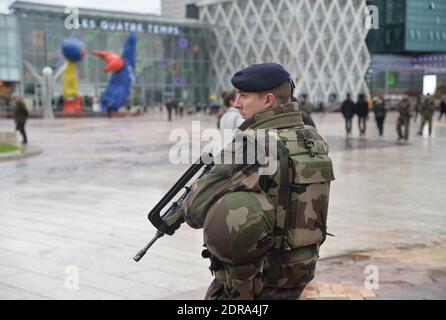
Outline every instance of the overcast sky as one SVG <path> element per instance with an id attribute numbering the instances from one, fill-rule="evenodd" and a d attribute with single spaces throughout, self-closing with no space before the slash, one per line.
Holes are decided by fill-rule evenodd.
<path id="1" fill-rule="evenodd" d="M 132 12 L 145 13 L 160 14 L 161 10 L 160 0 L 91 0 L 24 0 L 30 2 L 52 4 L 69 6 L 74 7 L 96 8 L 101 9 L 107 9 L 115 11 L 127 11 Z M 14 1 L 11 0 L 0 0 L 0 13 L 8 13 L 8 5 Z"/>

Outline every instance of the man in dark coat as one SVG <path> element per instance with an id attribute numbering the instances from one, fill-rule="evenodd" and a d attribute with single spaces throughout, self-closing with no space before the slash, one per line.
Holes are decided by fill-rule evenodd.
<path id="1" fill-rule="evenodd" d="M 346 122 L 346 128 L 347 137 L 348 139 L 351 135 L 352 127 L 352 119 L 354 115 L 355 104 L 351 99 L 351 95 L 347 93 L 347 98 L 342 104 L 341 110 Z"/>
<path id="2" fill-rule="evenodd" d="M 366 98 L 364 94 L 359 94 L 357 104 L 356 102 L 355 112 L 358 116 L 358 124 L 360 132 L 360 136 L 363 138 L 365 137 L 366 129 L 366 121 L 368 117 L 369 109 L 368 104 L 366 100 Z"/>
<path id="3" fill-rule="evenodd" d="M 378 128 L 380 137 L 381 136 L 383 136 L 384 124 L 384 123 L 386 116 L 387 111 L 386 109 L 385 102 L 383 97 L 379 98 L 378 97 L 373 100 L 373 110 L 375 114 L 375 118 Z"/>
<path id="4" fill-rule="evenodd" d="M 438 120 L 439 122 L 442 118 L 443 114 L 444 114 L 446 118 L 446 96 L 443 96 L 440 103 L 440 115 Z"/>
<path id="5" fill-rule="evenodd" d="M 23 140 L 22 139 L 22 144 L 27 144 L 27 137 L 25 129 L 25 125 L 28 118 L 29 114 L 26 107 L 24 101 L 17 96 L 13 96 L 13 101 L 15 101 L 15 105 L 13 115 L 16 126 L 16 130 L 19 131 L 22 136 Z"/>

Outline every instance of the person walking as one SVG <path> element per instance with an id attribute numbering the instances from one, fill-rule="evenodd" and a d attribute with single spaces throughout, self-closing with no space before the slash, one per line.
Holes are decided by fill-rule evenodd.
<path id="1" fill-rule="evenodd" d="M 441 120 L 444 113 L 445 117 L 446 119 L 446 96 L 443 96 L 440 103 L 440 113 L 438 121 L 442 121 Z"/>
<path id="2" fill-rule="evenodd" d="M 428 123 L 429 129 L 429 136 L 433 135 L 432 134 L 433 124 L 433 116 L 435 112 L 435 103 L 434 98 L 430 95 L 428 94 L 425 99 L 421 106 L 420 115 L 421 113 L 422 119 L 420 129 L 418 133 L 418 135 L 422 135 L 422 132 L 426 123 Z"/>
<path id="3" fill-rule="evenodd" d="M 172 120 L 172 112 L 174 108 L 174 103 L 172 99 L 170 98 L 168 98 L 166 103 L 166 107 L 168 114 L 168 121 L 171 122 Z"/>
<path id="4" fill-rule="evenodd" d="M 356 102 L 355 112 L 358 116 L 358 124 L 360 132 L 360 137 L 365 138 L 366 132 L 366 122 L 368 118 L 369 108 L 368 103 L 364 94 L 359 94 L 357 104 Z"/>
<path id="5" fill-rule="evenodd" d="M 413 110 L 412 105 L 408 96 L 403 96 L 398 108 L 399 114 L 399 116 L 397 120 L 397 124 L 398 142 L 399 142 L 403 140 L 407 142 L 409 138 L 410 120 L 413 115 Z"/>
<path id="6" fill-rule="evenodd" d="M 15 105 L 13 113 L 14 120 L 15 122 L 16 130 L 19 131 L 22 137 L 22 144 L 27 144 L 28 142 L 27 136 L 25 128 L 26 123 L 29 116 L 29 114 L 25 104 L 21 98 L 17 96 L 14 96 L 13 101 L 15 101 Z"/>
<path id="7" fill-rule="evenodd" d="M 341 110 L 342 113 L 345 120 L 346 126 L 346 135 L 347 139 L 351 138 L 352 126 L 352 120 L 354 115 L 355 103 L 352 101 L 350 92 L 349 94 L 348 92 L 346 100 L 342 103 Z"/>
<path id="8" fill-rule="evenodd" d="M 383 136 L 384 127 L 384 123 L 386 116 L 387 111 L 383 97 L 378 97 L 373 100 L 373 110 L 375 114 L 375 118 L 379 132 L 379 136 Z"/>

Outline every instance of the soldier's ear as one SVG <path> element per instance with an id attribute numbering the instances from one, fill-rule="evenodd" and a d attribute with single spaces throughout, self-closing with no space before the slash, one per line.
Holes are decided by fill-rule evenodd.
<path id="1" fill-rule="evenodd" d="M 266 108 L 270 108 L 276 106 L 276 97 L 271 93 L 267 93 L 264 98 L 265 100 L 265 104 Z"/>

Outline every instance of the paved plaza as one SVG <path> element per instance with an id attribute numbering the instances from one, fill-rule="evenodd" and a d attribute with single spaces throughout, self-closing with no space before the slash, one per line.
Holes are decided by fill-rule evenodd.
<path id="1" fill-rule="evenodd" d="M 0 299 L 202 299 L 211 279 L 207 261 L 201 258 L 203 240 L 201 231 L 185 226 L 173 236 L 161 238 L 138 264 L 133 261 L 133 256 L 156 234 L 146 215 L 188 167 L 169 164 L 169 151 L 175 142 L 169 140 L 169 133 L 177 127 L 191 132 L 191 120 L 200 120 L 201 130 L 215 127 L 217 118 L 205 115 L 190 116 L 168 123 L 164 114 L 157 112 L 139 118 L 30 120 L 27 127 L 31 147 L 41 148 L 44 152 L 35 156 L 17 160 L 0 161 Z M 446 206 L 445 193 L 446 161 L 446 122 L 436 122 L 433 137 L 417 136 L 418 124 L 412 123 L 409 145 L 396 144 L 396 113 L 389 113 L 383 137 L 379 138 L 372 114 L 368 123 L 367 140 L 359 140 L 356 120 L 354 124 L 354 138 L 349 144 L 345 142 L 344 123 L 340 114 L 313 115 L 319 130 L 329 140 L 336 178 L 332 185 L 327 230 L 336 237 L 329 237 L 321 249 L 319 267 L 315 279 L 304 295 L 306 299 L 343 299 L 446 298 Z M 364 289 L 365 269 L 371 265 L 377 266 L 381 282 L 379 289 Z M 0 119 L 0 131 L 13 130 L 12 120 Z"/>

